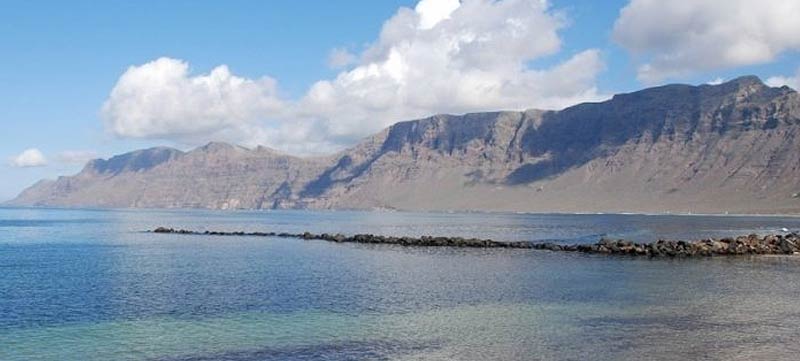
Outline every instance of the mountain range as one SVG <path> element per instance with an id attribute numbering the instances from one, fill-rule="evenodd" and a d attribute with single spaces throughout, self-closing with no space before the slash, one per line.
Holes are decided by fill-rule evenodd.
<path id="1" fill-rule="evenodd" d="M 37 182 L 8 204 L 30 206 L 249 209 L 313 208 L 326 209 L 480 210 L 485 211 L 568 212 L 793 213 L 800 212 L 800 94 L 787 87 L 769 87 L 753 76 L 745 76 L 717 85 L 667 85 L 615 96 L 604 102 L 579 104 L 559 111 L 527 110 L 432 116 L 396 124 L 337 154 L 319 157 L 295 157 L 264 147 L 250 148 L 215 142 L 186 152 L 163 146 L 90 161 L 79 174 Z"/>

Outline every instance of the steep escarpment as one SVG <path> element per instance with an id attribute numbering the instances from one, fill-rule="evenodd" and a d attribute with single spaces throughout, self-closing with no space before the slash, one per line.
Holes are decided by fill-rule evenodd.
<path id="1" fill-rule="evenodd" d="M 349 149 L 325 158 L 297 158 L 263 148 L 251 149 L 214 143 L 186 153 L 166 148 L 139 151 L 105 160 L 92 161 L 79 175 L 40 182 L 22 193 L 13 203 L 31 205 L 146 207 L 267 208 L 387 208 L 440 210 L 480 210 L 586 212 L 800 212 L 800 95 L 789 87 L 770 88 L 755 77 L 744 77 L 718 85 L 669 85 L 616 96 L 606 102 L 581 104 L 559 111 L 490 112 L 461 115 L 438 115 L 423 119 L 398 123 Z"/>
<path id="2" fill-rule="evenodd" d="M 166 148 L 153 148 L 129 153 L 109 159 L 92 161 L 78 174 L 72 177 L 61 177 L 55 181 L 42 182 L 26 190 L 12 203 L 30 205 L 120 207 L 164 208 L 175 208 L 180 207 L 228 209 L 239 208 L 255 209 L 291 206 L 291 189 L 307 182 L 311 176 L 321 171 L 323 167 L 319 160 L 299 158 L 282 154 L 267 148 L 248 149 L 223 143 L 211 143 L 186 153 Z"/>
<path id="3" fill-rule="evenodd" d="M 589 212 L 612 211 L 663 212 L 793 212 L 800 209 L 800 202 L 794 197 L 799 190 L 800 144 L 797 137 L 800 124 L 798 93 L 788 88 L 769 88 L 754 77 L 744 77 L 716 86 L 670 85 L 617 96 L 607 102 L 576 105 L 561 111 L 535 111 L 469 114 L 464 116 L 439 116 L 397 124 L 380 136 L 383 141 L 380 147 L 342 155 L 343 161 L 328 169 L 330 173 L 346 175 L 343 182 L 321 182 L 329 188 L 311 203 L 321 207 L 392 207 L 418 209 L 476 209 L 489 210 Z"/>

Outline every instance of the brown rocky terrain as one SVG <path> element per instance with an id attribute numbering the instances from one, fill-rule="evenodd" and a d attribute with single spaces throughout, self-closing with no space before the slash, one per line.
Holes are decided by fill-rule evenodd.
<path id="1" fill-rule="evenodd" d="M 559 111 L 490 112 L 461 115 L 440 115 L 396 124 L 349 149 L 328 157 L 300 158 L 260 147 L 253 150 L 215 142 L 188 152 L 167 148 L 147 149 L 89 163 L 78 175 L 37 183 L 10 203 L 16 205 L 130 207 L 190 207 L 223 209 L 306 208 L 526 211 L 545 212 L 682 212 L 705 213 L 800 213 L 800 95 L 788 87 L 770 88 L 751 75 L 718 85 L 668 85 L 615 96 L 606 102 L 581 104 Z"/>

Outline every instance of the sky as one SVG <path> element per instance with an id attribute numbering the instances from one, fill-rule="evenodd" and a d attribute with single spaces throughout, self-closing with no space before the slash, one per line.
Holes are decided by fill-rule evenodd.
<path id="1" fill-rule="evenodd" d="M 187 150 L 214 140 L 250 146 L 263 145 L 296 155 L 330 154 L 396 122 L 436 114 L 498 110 L 559 109 L 582 102 L 604 100 L 614 94 L 670 83 L 713 84 L 744 75 L 757 75 L 770 85 L 800 85 L 800 0 L 465 0 L 209 1 L 151 0 L 73 1 L 0 0 L 0 200 L 10 199 L 37 180 L 77 173 L 87 161 L 152 146 L 169 146 Z"/>

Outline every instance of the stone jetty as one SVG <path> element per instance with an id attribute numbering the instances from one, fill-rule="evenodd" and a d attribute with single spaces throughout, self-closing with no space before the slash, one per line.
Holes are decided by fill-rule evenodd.
<path id="1" fill-rule="evenodd" d="M 659 240 L 651 243 L 638 243 L 625 240 L 615 240 L 603 239 L 593 244 L 562 245 L 550 242 L 504 241 L 485 239 L 454 237 L 434 237 L 430 236 L 414 237 L 399 237 L 368 234 L 358 234 L 350 236 L 326 233 L 316 234 L 308 232 L 299 233 L 197 231 L 160 227 L 151 231 L 151 233 L 193 235 L 271 237 L 294 238 L 306 240 L 318 240 L 341 243 L 381 244 L 405 246 L 430 247 L 495 248 L 532 249 L 560 252 L 574 252 L 592 254 L 598 254 L 677 258 L 682 257 L 704 257 L 730 255 L 760 255 L 777 254 L 790 255 L 800 253 L 800 234 L 794 233 L 760 236 L 755 234 L 733 238 L 711 239 L 688 241 Z"/>

